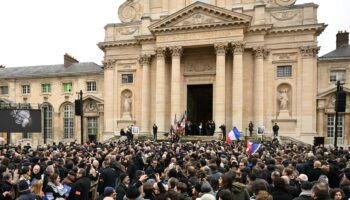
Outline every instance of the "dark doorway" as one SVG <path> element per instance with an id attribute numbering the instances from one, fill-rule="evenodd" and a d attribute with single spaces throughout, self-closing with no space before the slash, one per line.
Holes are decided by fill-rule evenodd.
<path id="1" fill-rule="evenodd" d="M 212 120 L 213 112 L 213 87 L 212 83 L 207 85 L 188 85 L 187 96 L 187 112 L 188 121 L 197 126 L 202 122 L 204 127 L 207 122 Z"/>

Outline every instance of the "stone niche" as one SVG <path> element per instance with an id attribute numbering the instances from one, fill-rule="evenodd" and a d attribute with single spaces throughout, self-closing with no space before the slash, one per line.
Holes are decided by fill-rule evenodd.
<path id="1" fill-rule="evenodd" d="M 290 85 L 286 83 L 281 83 L 277 88 L 277 99 L 278 117 L 280 119 L 290 119 L 291 117 L 292 100 L 292 89 Z"/>

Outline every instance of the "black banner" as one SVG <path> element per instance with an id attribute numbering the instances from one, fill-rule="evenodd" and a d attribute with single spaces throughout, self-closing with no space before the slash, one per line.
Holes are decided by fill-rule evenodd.
<path id="1" fill-rule="evenodd" d="M 27 109 L 3 109 L 5 110 L 0 110 L 0 132 L 33 132 L 40 132 L 42 131 L 41 126 L 42 123 L 41 118 L 41 110 Z"/>

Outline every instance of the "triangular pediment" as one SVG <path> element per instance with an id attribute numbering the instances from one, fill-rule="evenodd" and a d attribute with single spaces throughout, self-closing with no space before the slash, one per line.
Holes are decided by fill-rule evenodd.
<path id="1" fill-rule="evenodd" d="M 329 89 L 320 93 L 317 95 L 318 99 L 325 98 L 332 95 L 335 95 L 337 89 L 336 88 L 336 87 Z M 343 87 L 343 89 L 346 93 L 350 94 L 350 89 L 345 87 Z"/>
<path id="2" fill-rule="evenodd" d="M 176 30 L 189 29 L 205 28 L 209 27 L 222 26 L 249 26 L 252 17 L 241 13 L 233 12 L 229 10 L 211 5 L 201 2 L 196 2 L 177 12 L 155 23 L 149 27 L 150 31 L 154 33 L 159 32 L 164 32 Z"/>

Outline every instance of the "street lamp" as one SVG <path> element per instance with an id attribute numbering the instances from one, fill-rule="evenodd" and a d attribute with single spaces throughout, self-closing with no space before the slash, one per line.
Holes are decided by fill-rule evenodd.
<path id="1" fill-rule="evenodd" d="M 79 93 L 77 93 L 79 97 L 79 99 L 77 100 L 75 100 L 75 115 L 80 115 L 81 129 L 81 144 L 85 143 L 84 142 L 83 137 L 84 130 L 83 121 L 84 114 L 83 116 L 83 93 L 81 89 Z"/>
<path id="2" fill-rule="evenodd" d="M 337 85 L 336 98 L 335 109 L 336 113 L 335 120 L 335 128 L 334 143 L 334 147 L 337 147 L 338 127 L 338 118 L 339 112 L 345 112 L 346 108 L 346 93 L 347 92 L 343 91 L 343 85 L 346 83 L 338 81 L 337 80 L 336 87 Z"/>

